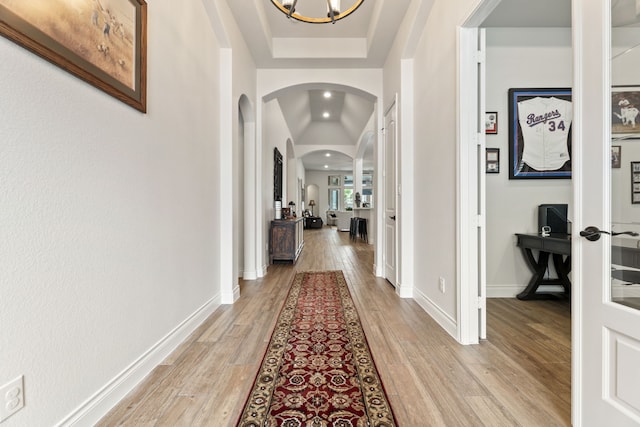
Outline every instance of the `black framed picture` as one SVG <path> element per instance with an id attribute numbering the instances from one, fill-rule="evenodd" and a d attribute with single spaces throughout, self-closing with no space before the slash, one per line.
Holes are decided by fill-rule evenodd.
<path id="1" fill-rule="evenodd" d="M 283 185 L 283 157 L 277 147 L 274 150 L 274 201 L 282 201 Z"/>
<path id="2" fill-rule="evenodd" d="M 571 178 L 571 135 L 572 113 L 571 88 L 512 88 L 508 90 L 509 113 L 509 179 L 562 178 Z"/>
<path id="3" fill-rule="evenodd" d="M 500 152 L 499 148 L 486 148 L 486 173 L 500 173 Z"/>
<path id="4" fill-rule="evenodd" d="M 630 166 L 631 176 L 631 204 L 640 204 L 640 162 L 631 162 L 631 168 Z"/>
<path id="5" fill-rule="evenodd" d="M 614 145 L 612 146 L 611 147 L 611 167 L 614 168 L 621 168 L 621 146 L 619 145 Z"/>

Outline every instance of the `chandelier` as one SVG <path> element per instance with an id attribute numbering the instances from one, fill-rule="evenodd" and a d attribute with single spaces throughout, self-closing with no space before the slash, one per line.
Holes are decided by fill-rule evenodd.
<path id="1" fill-rule="evenodd" d="M 356 0 L 351 7 L 341 12 L 340 4 L 340 0 L 326 0 L 327 6 L 327 17 L 311 17 L 300 14 L 296 10 L 296 5 L 299 0 L 271 0 L 272 4 L 285 14 L 289 18 L 293 18 L 303 22 L 319 24 L 324 23 L 335 23 L 335 21 L 345 18 L 356 10 L 365 0 Z M 312 0 L 315 2 L 320 2 L 323 0 Z M 308 3 L 311 0 L 304 0 Z"/>

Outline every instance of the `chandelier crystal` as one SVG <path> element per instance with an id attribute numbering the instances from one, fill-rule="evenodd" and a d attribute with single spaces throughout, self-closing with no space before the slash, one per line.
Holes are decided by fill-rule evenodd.
<path id="1" fill-rule="evenodd" d="M 327 12 L 326 17 L 316 17 L 306 16 L 296 11 L 296 6 L 299 0 L 271 0 L 272 4 L 288 17 L 293 18 L 299 21 L 310 23 L 334 23 L 338 20 L 345 18 L 356 10 L 365 0 L 355 0 L 352 6 L 341 13 L 341 0 L 325 0 L 327 4 L 326 10 Z M 324 0 L 312 0 L 317 2 L 321 2 Z M 304 0 L 307 2 L 312 1 L 310 0 Z"/>

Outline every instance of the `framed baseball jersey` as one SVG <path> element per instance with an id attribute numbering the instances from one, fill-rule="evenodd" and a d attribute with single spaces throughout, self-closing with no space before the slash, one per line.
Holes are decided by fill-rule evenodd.
<path id="1" fill-rule="evenodd" d="M 551 89 L 538 89 L 534 88 L 522 89 L 511 88 L 509 92 L 509 179 L 546 178 L 571 178 L 571 134 L 572 114 L 571 89 L 567 88 Z"/>

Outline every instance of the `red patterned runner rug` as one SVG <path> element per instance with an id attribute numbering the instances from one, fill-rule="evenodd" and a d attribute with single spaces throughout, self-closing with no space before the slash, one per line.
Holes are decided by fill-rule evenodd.
<path id="1" fill-rule="evenodd" d="M 376 368 L 344 276 L 341 271 L 297 273 L 277 322 L 262 364 L 238 424 L 242 427 L 362 427 L 369 426 L 386 427 L 397 426 Z"/>

